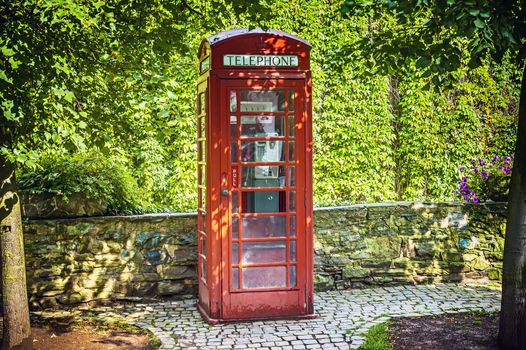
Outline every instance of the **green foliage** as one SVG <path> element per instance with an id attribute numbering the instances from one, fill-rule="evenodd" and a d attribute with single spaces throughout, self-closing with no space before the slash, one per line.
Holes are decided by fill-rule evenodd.
<path id="1" fill-rule="evenodd" d="M 375 45 L 382 29 L 390 30 L 399 25 L 389 11 L 373 17 L 368 12 L 349 18 L 341 15 L 341 4 L 321 0 L 209 1 L 164 2 L 156 0 L 148 6 L 138 1 L 59 2 L 26 0 L 12 3 L 0 11 L 5 31 L 0 34 L 0 89 L 3 112 L 2 126 L 8 126 L 14 141 L 10 146 L 0 146 L 0 154 L 24 166 L 23 177 L 33 170 L 33 177 L 46 177 L 53 172 L 45 170 L 52 159 L 78 164 L 83 156 L 73 154 L 96 154 L 102 163 L 116 162 L 131 181 L 121 180 L 140 190 L 133 200 L 114 205 L 142 211 L 193 211 L 196 207 L 196 149 L 195 84 L 198 74 L 196 53 L 202 37 L 227 29 L 260 25 L 296 34 L 312 43 L 311 66 L 313 78 L 314 162 L 314 195 L 316 205 L 395 200 L 450 200 L 457 180 L 457 169 L 466 159 L 497 154 L 511 154 L 513 150 L 517 108 L 518 69 L 508 56 L 499 65 L 484 55 L 480 69 L 468 70 L 468 49 L 460 43 L 459 68 L 450 78 L 452 89 L 439 93 L 425 89 L 432 78 L 425 73 L 437 60 L 414 62 L 401 74 L 391 74 L 392 69 L 369 74 L 379 67 L 369 67 L 369 53 L 356 45 L 368 38 Z M 48 184 L 50 192 L 71 193 L 73 185 L 65 180 Z M 106 188 L 87 193 L 96 196 L 122 182 L 107 171 Z M 32 181 L 20 182 L 26 192 L 45 191 L 44 184 Z M 63 167 L 64 179 L 76 179 L 83 167 Z M 376 59 L 388 62 L 403 56 L 394 51 Z"/>
<path id="2" fill-rule="evenodd" d="M 362 350 L 392 350 L 393 348 L 389 340 L 389 335 L 388 322 L 375 325 L 369 329 L 365 335 L 365 342 L 357 349 Z"/>
<path id="3" fill-rule="evenodd" d="M 99 200 L 109 205 L 109 212 L 116 213 L 136 213 L 139 208 L 143 208 L 145 203 L 143 193 L 128 166 L 121 157 L 106 156 L 95 152 L 84 152 L 73 155 L 61 156 L 54 155 L 42 157 L 36 170 L 30 170 L 22 171 L 18 179 L 19 186 L 28 194 L 51 193 L 67 198 L 76 193 L 84 193 L 87 197 Z"/>
<path id="4" fill-rule="evenodd" d="M 348 48 L 357 49 L 355 54 L 369 57 L 371 64 L 380 71 L 386 73 L 402 69 L 411 62 L 415 63 L 420 70 L 422 77 L 431 77 L 431 83 L 438 87 L 452 83 L 448 76 L 466 64 L 472 69 L 484 65 L 484 59 L 489 55 L 499 63 L 510 49 L 515 53 L 525 47 L 523 42 L 526 32 L 524 25 L 525 17 L 522 1 L 496 0 L 463 1 L 453 0 L 415 0 L 393 1 L 346 0 L 342 6 L 342 11 L 347 17 L 358 16 L 368 16 L 371 21 L 369 35 Z"/>
<path id="5" fill-rule="evenodd" d="M 516 72 L 508 62 L 506 77 L 499 81 L 490 67 L 484 67 L 469 71 L 456 71 L 457 77 L 451 90 L 443 93 L 437 93 L 423 89 L 426 79 L 403 80 L 400 84 L 400 114 L 397 121 L 399 145 L 396 150 L 396 158 L 399 165 L 399 195 L 405 199 L 424 199 L 428 198 L 446 200 L 451 199 L 451 185 L 459 167 L 468 159 L 481 157 L 490 158 L 496 154 L 512 154 L 514 150 L 514 141 L 516 133 L 516 107 L 518 103 Z M 509 81 L 513 81 L 514 90 L 510 88 Z"/>
<path id="6" fill-rule="evenodd" d="M 459 174 L 458 189 L 454 191 L 460 201 L 470 202 L 489 201 L 506 201 L 508 196 L 509 186 L 511 177 L 513 157 L 506 156 L 502 157 L 494 156 L 489 160 L 480 158 L 471 160 L 471 164 L 459 168 Z"/>

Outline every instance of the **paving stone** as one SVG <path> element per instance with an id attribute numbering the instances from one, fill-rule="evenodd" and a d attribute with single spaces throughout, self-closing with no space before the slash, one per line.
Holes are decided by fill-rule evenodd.
<path id="1" fill-rule="evenodd" d="M 207 325 L 196 311 L 196 300 L 162 301 L 151 303 L 130 303 L 113 307 L 83 308 L 83 312 L 95 313 L 103 320 L 120 318 L 129 323 L 149 330 L 161 340 L 161 350 L 255 349 L 281 350 L 314 349 L 330 350 L 341 349 L 357 349 L 364 341 L 363 333 L 367 332 L 373 325 L 386 321 L 392 318 L 416 315 L 431 315 L 479 310 L 496 311 L 500 310 L 500 291 L 453 284 L 403 286 L 356 290 L 334 291 L 316 293 L 314 300 L 315 311 L 318 315 L 317 319 L 293 321 L 287 320 L 247 322 L 229 324 Z M 57 317 L 66 315 L 69 311 L 59 311 L 48 317 Z"/>

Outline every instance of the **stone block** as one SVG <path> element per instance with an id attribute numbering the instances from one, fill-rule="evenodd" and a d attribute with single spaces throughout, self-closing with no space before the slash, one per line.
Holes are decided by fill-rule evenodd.
<path id="1" fill-rule="evenodd" d="M 158 287 L 160 297 L 161 296 L 170 296 L 180 294 L 184 291 L 185 287 L 185 283 L 180 281 L 174 280 L 169 280 L 167 281 L 163 281 L 159 282 Z"/>
<path id="2" fill-rule="evenodd" d="M 481 271 L 487 269 L 490 265 L 490 263 L 489 262 L 485 260 L 483 256 L 478 256 L 477 258 L 467 263 L 467 265 L 475 270 Z"/>
<path id="3" fill-rule="evenodd" d="M 502 279 L 502 270 L 500 269 L 495 268 L 491 268 L 487 270 L 487 275 L 490 280 L 494 280 L 501 281 Z"/>
<path id="4" fill-rule="evenodd" d="M 415 242 L 415 248 L 416 256 L 421 257 L 435 257 L 439 255 L 441 250 L 439 245 L 436 241 L 432 240 L 421 240 Z"/>
<path id="5" fill-rule="evenodd" d="M 183 265 L 181 266 L 162 266 L 161 270 L 160 275 L 163 279 L 170 279 L 168 280 L 174 279 L 193 278 L 197 279 L 197 272 L 195 266 L 187 266 Z"/>
<path id="6" fill-rule="evenodd" d="M 314 287 L 316 291 L 324 291 L 332 289 L 334 285 L 334 282 L 328 275 L 324 274 L 317 272 L 319 273 L 315 273 L 314 278 Z"/>
<path id="7" fill-rule="evenodd" d="M 59 303 L 64 305 L 82 303 L 80 302 L 86 301 L 80 293 L 74 292 L 76 293 L 67 293 L 56 296 L 56 298 Z"/>
<path id="8" fill-rule="evenodd" d="M 370 270 L 368 269 L 363 268 L 359 266 L 355 266 L 354 264 L 347 264 L 343 269 L 343 278 L 346 279 L 362 278 L 366 277 L 370 275 Z"/>
<path id="9" fill-rule="evenodd" d="M 35 303 L 39 305 L 39 307 L 44 308 L 42 309 L 51 308 L 55 308 L 59 306 L 59 304 L 56 298 L 54 297 L 40 297 L 42 298 L 37 298 L 35 299 Z"/>
<path id="10" fill-rule="evenodd" d="M 158 290 L 158 282 L 137 282 L 139 283 L 134 283 L 130 284 L 130 292 L 131 296 L 152 297 L 158 296 L 159 295 Z"/>
<path id="11" fill-rule="evenodd" d="M 367 246 L 366 250 L 369 255 L 369 259 L 384 260 L 388 260 L 400 257 L 401 254 L 402 240 L 400 237 L 394 236 L 378 236 L 380 237 L 368 238 L 365 240 Z"/>

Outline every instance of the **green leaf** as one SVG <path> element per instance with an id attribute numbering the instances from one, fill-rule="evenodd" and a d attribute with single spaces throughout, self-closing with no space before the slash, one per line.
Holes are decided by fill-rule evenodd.
<path id="1" fill-rule="evenodd" d="M 7 76 L 4 70 L 0 70 L 0 79 L 4 80 L 5 81 L 10 84 L 13 84 L 13 80 Z"/>
<path id="2" fill-rule="evenodd" d="M 422 56 L 421 58 L 417 60 L 416 65 L 419 68 L 425 68 L 431 65 L 431 59 L 430 57 Z"/>
<path id="3" fill-rule="evenodd" d="M 473 22 L 477 28 L 481 29 L 485 27 L 485 23 L 481 20 L 478 18 Z"/>

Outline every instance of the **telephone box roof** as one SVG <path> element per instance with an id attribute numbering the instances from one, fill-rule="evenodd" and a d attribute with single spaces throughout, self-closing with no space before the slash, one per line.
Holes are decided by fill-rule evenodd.
<path id="1" fill-rule="evenodd" d="M 269 29 L 268 30 L 264 30 L 260 28 L 257 28 L 250 30 L 246 28 L 240 28 L 221 32 L 215 35 L 206 38 L 210 45 L 213 46 L 219 43 L 241 35 L 260 34 L 265 34 L 285 37 L 302 43 L 310 48 L 311 46 L 309 42 L 296 36 L 281 31 Z"/>

